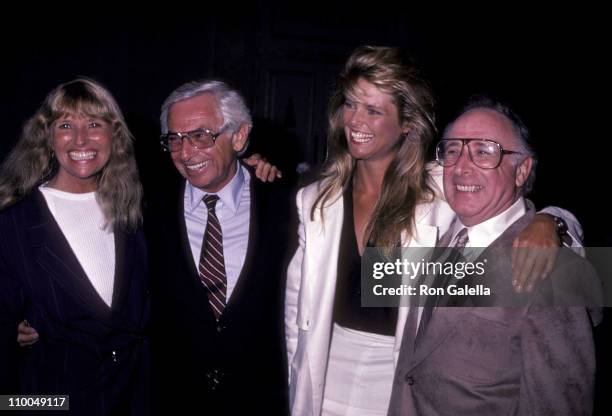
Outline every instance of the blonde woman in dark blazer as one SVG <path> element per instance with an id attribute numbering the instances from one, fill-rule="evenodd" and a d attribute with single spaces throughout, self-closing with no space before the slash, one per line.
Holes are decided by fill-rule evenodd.
<path id="1" fill-rule="evenodd" d="M 102 415 L 147 413 L 146 404 L 148 349 L 145 332 L 148 319 L 148 305 L 145 244 L 141 227 L 141 188 L 133 155 L 132 137 L 115 100 L 107 90 L 95 81 L 80 78 L 60 85 L 50 93 L 36 113 L 25 124 L 19 141 L 2 165 L 0 177 L 0 351 L 0 392 L 4 394 L 69 394 L 72 414 Z M 36 329 L 40 338 L 31 347 L 16 351 L 15 328 L 24 318 Z"/>

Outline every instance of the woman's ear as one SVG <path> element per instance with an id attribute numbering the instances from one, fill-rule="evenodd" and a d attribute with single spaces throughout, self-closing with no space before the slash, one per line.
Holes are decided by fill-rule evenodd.
<path id="1" fill-rule="evenodd" d="M 411 125 L 410 122 L 406 121 L 402 124 L 402 135 L 406 136 L 410 133 L 411 129 Z"/>

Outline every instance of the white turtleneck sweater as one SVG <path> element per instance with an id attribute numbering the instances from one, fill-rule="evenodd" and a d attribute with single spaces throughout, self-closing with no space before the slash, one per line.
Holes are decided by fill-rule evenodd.
<path id="1" fill-rule="evenodd" d="M 51 212 L 79 262 L 94 288 L 107 305 L 111 307 L 113 291 L 115 270 L 115 251 L 114 234 L 112 230 L 104 230 L 105 219 L 101 209 L 95 198 L 95 192 L 79 194 L 70 193 L 43 186 L 39 187 Z"/>

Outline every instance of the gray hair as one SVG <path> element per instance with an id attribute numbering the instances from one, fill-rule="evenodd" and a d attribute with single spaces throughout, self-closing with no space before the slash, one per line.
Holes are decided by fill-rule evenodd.
<path id="1" fill-rule="evenodd" d="M 202 94 L 209 93 L 214 95 L 218 101 L 220 110 L 223 120 L 222 130 L 228 129 L 233 132 L 239 129 L 242 124 L 247 124 L 250 132 L 252 125 L 252 120 L 250 112 L 241 94 L 224 82 L 219 80 L 201 80 L 186 83 L 174 90 L 166 99 L 161 107 L 161 112 L 160 121 L 162 134 L 168 134 L 168 120 L 169 110 L 172 105 L 178 102 L 186 100 Z M 244 152 L 248 146 L 248 141 L 244 148 L 240 153 Z"/>
<path id="2" fill-rule="evenodd" d="M 477 109 L 488 109 L 496 112 L 507 118 L 511 123 L 514 129 L 516 137 L 519 143 L 519 148 L 524 157 L 520 161 L 524 160 L 527 157 L 531 157 L 533 161 L 531 170 L 521 190 L 522 195 L 528 194 L 533 188 L 535 181 L 537 161 L 537 156 L 531 144 L 531 136 L 528 128 L 516 112 L 508 105 L 501 101 L 485 95 L 477 95 L 471 97 L 463 107 L 459 113 L 444 131 L 443 137 L 447 137 L 447 135 L 456 120 L 467 112 Z"/>

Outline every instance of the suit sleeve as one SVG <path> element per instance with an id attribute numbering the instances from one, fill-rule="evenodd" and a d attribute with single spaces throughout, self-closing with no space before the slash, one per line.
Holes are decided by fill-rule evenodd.
<path id="1" fill-rule="evenodd" d="M 5 253 L 0 253 L 0 370 L 0 394 L 13 394 L 18 392 L 18 380 L 17 376 L 18 366 L 18 345 L 16 341 L 19 317 L 22 310 L 23 300 L 23 295 L 17 284 L 15 277 L 10 271 L 3 257 Z M 0 250 L 4 250 L 1 245 Z"/>
<path id="2" fill-rule="evenodd" d="M 588 415 L 592 414 L 595 373 L 595 352 L 591 325 L 585 308 L 579 307 L 566 308 L 532 307 L 527 313 L 521 328 L 521 344 L 522 366 L 519 408 L 518 415 Z"/>
<path id="3" fill-rule="evenodd" d="M 298 247 L 288 266 L 285 302 L 285 329 L 287 349 L 287 354 L 289 370 L 289 380 L 291 376 L 290 372 L 292 361 L 296 351 L 298 334 L 297 315 L 298 301 L 301 282 L 302 265 L 305 247 L 305 241 L 304 214 L 302 204 L 302 189 L 297 193 L 296 200 L 299 221 L 298 228 Z"/>

